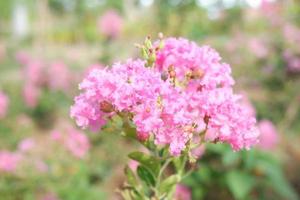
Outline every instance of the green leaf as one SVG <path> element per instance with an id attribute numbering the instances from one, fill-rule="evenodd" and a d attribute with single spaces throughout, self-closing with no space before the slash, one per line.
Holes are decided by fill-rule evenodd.
<path id="1" fill-rule="evenodd" d="M 267 177 L 268 183 L 276 192 L 284 198 L 286 199 L 295 200 L 299 199 L 299 197 L 293 189 L 285 178 L 283 174 L 279 164 L 274 161 L 264 159 L 266 160 L 260 160 L 257 162 L 257 166 L 259 170 L 263 172 Z"/>
<path id="2" fill-rule="evenodd" d="M 129 157 L 130 158 L 138 162 L 145 167 L 149 169 L 151 173 L 153 173 L 154 176 L 158 175 L 160 166 L 159 160 L 154 157 L 155 156 L 148 155 L 144 153 L 140 152 L 133 152 L 128 155 Z"/>
<path id="3" fill-rule="evenodd" d="M 170 176 L 161 183 L 159 187 L 159 191 L 161 194 L 168 193 L 173 189 L 180 180 L 180 176 L 178 175 L 173 175 L 171 176 Z"/>
<path id="4" fill-rule="evenodd" d="M 130 125 L 130 123 L 125 121 L 123 124 L 123 135 L 129 138 L 135 139 L 136 137 L 136 128 L 134 128 L 134 127 Z"/>
<path id="5" fill-rule="evenodd" d="M 230 151 L 226 152 L 222 158 L 222 161 L 225 166 L 231 166 L 236 164 L 240 159 L 240 153 L 238 152 L 237 152 Z"/>
<path id="6" fill-rule="evenodd" d="M 236 199 L 245 199 L 245 198 L 249 193 L 254 186 L 255 182 L 254 178 L 251 175 L 241 171 L 236 170 L 229 172 L 226 176 L 226 178 L 227 184 L 231 192 Z"/>
<path id="7" fill-rule="evenodd" d="M 127 164 L 124 170 L 126 176 L 129 184 L 132 186 L 137 186 L 138 184 L 138 182 L 134 173 Z"/>
<path id="8" fill-rule="evenodd" d="M 142 166 L 138 166 L 137 171 L 137 173 L 139 177 L 142 181 L 146 183 L 146 185 L 150 186 L 154 186 L 155 184 L 155 179 L 150 171 L 146 168 Z"/>

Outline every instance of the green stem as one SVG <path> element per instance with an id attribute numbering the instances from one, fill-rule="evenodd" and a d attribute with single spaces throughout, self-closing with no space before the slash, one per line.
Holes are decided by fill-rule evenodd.
<path id="1" fill-rule="evenodd" d="M 168 158 L 170 159 L 167 159 L 160 170 L 158 175 L 157 180 L 156 188 L 158 188 L 160 185 L 161 181 L 161 177 L 164 171 L 172 160 L 173 159 Z"/>

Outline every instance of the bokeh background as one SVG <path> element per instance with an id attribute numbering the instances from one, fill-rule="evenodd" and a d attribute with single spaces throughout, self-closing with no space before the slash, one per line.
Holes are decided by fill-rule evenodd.
<path id="1" fill-rule="evenodd" d="M 236 84 L 234 89 L 245 97 L 245 108 L 257 116 L 258 124 L 261 134 L 260 143 L 250 151 L 233 152 L 227 144 L 208 145 L 202 152 L 195 171 L 177 187 L 176 200 L 185 200 L 217 199 L 224 200 L 256 199 L 289 200 L 299 199 L 300 193 L 300 24 L 300 0 L 92 0 L 0 0 L 0 200 L 92 200 L 119 199 L 116 188 L 120 188 L 124 181 L 123 168 L 128 160 L 127 155 L 131 150 L 141 148 L 136 144 L 122 137 L 120 122 L 115 121 L 105 126 L 100 133 L 79 130 L 69 116 L 69 109 L 74 97 L 78 92 L 78 84 L 91 68 L 102 67 L 140 54 L 134 44 L 143 42 L 144 38 L 148 35 L 155 39 L 160 31 L 167 37 L 185 37 L 196 42 L 200 45 L 209 45 L 218 50 L 224 61 L 231 65 Z"/>

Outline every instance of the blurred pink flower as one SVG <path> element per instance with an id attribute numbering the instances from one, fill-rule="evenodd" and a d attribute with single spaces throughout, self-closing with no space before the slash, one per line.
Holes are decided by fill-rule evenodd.
<path id="1" fill-rule="evenodd" d="M 67 137 L 64 142 L 67 148 L 75 157 L 80 158 L 84 158 L 88 152 L 88 151 L 90 147 L 90 143 L 88 137 L 83 133 L 73 128 L 69 128 L 67 135 Z"/>
<path id="2" fill-rule="evenodd" d="M 282 11 L 282 5 L 276 2 L 272 2 L 271 0 L 262 0 L 260 8 L 261 8 L 261 12 L 260 13 L 266 17 L 273 25 L 278 25 L 282 23 L 283 22 Z"/>
<path id="3" fill-rule="evenodd" d="M 35 60 L 30 60 L 25 66 L 24 70 L 24 74 L 25 82 L 28 83 L 36 85 L 40 85 L 44 83 L 45 82 L 44 69 L 44 65 L 41 61 Z"/>
<path id="4" fill-rule="evenodd" d="M 258 123 L 258 127 L 260 132 L 260 141 L 258 145 L 261 148 L 265 150 L 270 150 L 272 149 L 277 145 L 279 138 L 278 139 L 278 134 L 276 128 L 272 122 L 268 120 L 263 120 Z"/>
<path id="5" fill-rule="evenodd" d="M 177 184 L 175 194 L 175 200 L 191 200 L 191 192 L 189 188 L 188 187 L 181 184 Z"/>
<path id="6" fill-rule="evenodd" d="M 36 86 L 35 85 L 30 83 L 26 83 L 23 89 L 23 96 L 26 106 L 30 107 L 31 108 L 35 108 L 33 107 L 37 106 L 39 97 L 40 95 L 40 89 Z"/>
<path id="7" fill-rule="evenodd" d="M 206 145 L 202 144 L 201 145 L 191 150 L 192 156 L 196 159 L 197 159 L 201 158 L 205 151 L 205 146 Z"/>
<path id="8" fill-rule="evenodd" d="M 292 24 L 286 24 L 283 28 L 283 33 L 286 41 L 290 42 L 292 44 L 299 44 L 300 42 L 300 29 L 294 25 Z"/>
<path id="9" fill-rule="evenodd" d="M 31 60 L 31 58 L 26 52 L 22 51 L 18 52 L 17 51 L 16 58 L 16 59 L 20 64 L 25 65 Z"/>
<path id="10" fill-rule="evenodd" d="M 88 138 L 83 132 L 79 131 L 72 127 L 66 128 L 66 132 L 61 132 L 56 130 L 52 131 L 51 136 L 50 134 L 51 139 L 62 144 L 66 149 L 76 157 L 81 159 L 85 157 L 87 155 L 88 151 L 90 148 L 90 143 Z"/>
<path id="11" fill-rule="evenodd" d="M 264 58 L 268 56 L 268 50 L 265 43 L 261 40 L 257 38 L 252 38 L 251 40 L 250 38 L 248 45 L 250 50 L 256 57 L 260 58 Z"/>
<path id="12" fill-rule="evenodd" d="M 256 110 L 255 108 L 247 96 L 248 95 L 244 92 L 242 92 L 241 97 L 242 95 L 241 102 L 241 103 L 245 112 L 250 116 L 255 117 L 256 115 Z"/>
<path id="13" fill-rule="evenodd" d="M 24 153 L 30 151 L 33 147 L 34 149 L 35 143 L 35 142 L 33 138 L 26 138 L 21 141 L 20 142 L 18 145 L 18 149 L 19 151 Z"/>
<path id="14" fill-rule="evenodd" d="M 67 66 L 62 62 L 57 62 L 50 64 L 48 71 L 48 79 L 49 87 L 54 90 L 57 90 L 68 91 L 71 81 L 71 74 Z"/>
<path id="15" fill-rule="evenodd" d="M 50 137 L 52 140 L 57 141 L 61 140 L 62 139 L 62 135 L 59 131 L 55 130 L 51 132 Z"/>
<path id="16" fill-rule="evenodd" d="M 8 96 L 1 91 L 0 92 L 0 119 L 4 118 L 6 116 L 9 104 L 9 100 Z"/>
<path id="17" fill-rule="evenodd" d="M 49 169 L 48 165 L 43 161 L 41 160 L 36 160 L 35 162 L 35 166 L 38 171 L 41 172 L 47 172 Z"/>
<path id="18" fill-rule="evenodd" d="M 134 171 L 136 171 L 138 166 L 139 165 L 137 161 L 134 160 L 130 160 L 128 164 L 129 168 Z"/>
<path id="19" fill-rule="evenodd" d="M 287 71 L 292 72 L 299 73 L 300 71 L 300 57 L 296 55 L 295 55 L 289 50 L 285 50 L 283 54 L 283 58 L 285 59 L 287 65 L 286 68 L 287 66 Z"/>
<path id="20" fill-rule="evenodd" d="M 108 37 L 114 38 L 118 37 L 122 29 L 123 25 L 123 20 L 119 14 L 114 10 L 107 10 L 101 17 L 99 20 L 98 25 L 99 28 L 101 33 Z"/>
<path id="21" fill-rule="evenodd" d="M 1 171 L 6 172 L 12 172 L 16 170 L 18 164 L 21 159 L 21 155 L 17 153 L 10 152 L 5 150 L 1 150 L 3 151 L 0 151 L 0 173 Z"/>

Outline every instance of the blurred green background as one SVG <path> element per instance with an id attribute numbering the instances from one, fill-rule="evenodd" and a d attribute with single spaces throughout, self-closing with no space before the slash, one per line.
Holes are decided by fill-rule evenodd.
<path id="1" fill-rule="evenodd" d="M 92 0 L 0 0 L 0 200 L 77 200 L 120 199 L 116 190 L 124 182 L 123 168 L 128 161 L 127 154 L 133 149 L 141 148 L 136 144 L 123 138 L 120 134 L 121 125 L 117 119 L 109 124 L 99 133 L 78 130 L 69 116 L 69 109 L 73 98 L 78 92 L 78 84 L 90 68 L 109 65 L 117 61 L 124 61 L 129 57 L 137 57 L 139 52 L 133 44 L 142 42 L 147 35 L 156 40 L 159 31 L 166 37 L 185 37 L 196 42 L 200 45 L 210 45 L 218 51 L 225 62 L 230 64 L 236 83 L 235 90 L 245 95 L 250 102 L 245 102 L 252 111 L 256 113 L 262 136 L 260 145 L 249 151 L 232 152 L 229 146 L 221 144 L 208 146 L 198 164 L 196 171 L 183 181 L 194 200 L 209 199 L 231 200 L 256 199 L 288 200 L 299 199 L 300 193 L 300 36 L 300 0 Z"/>

